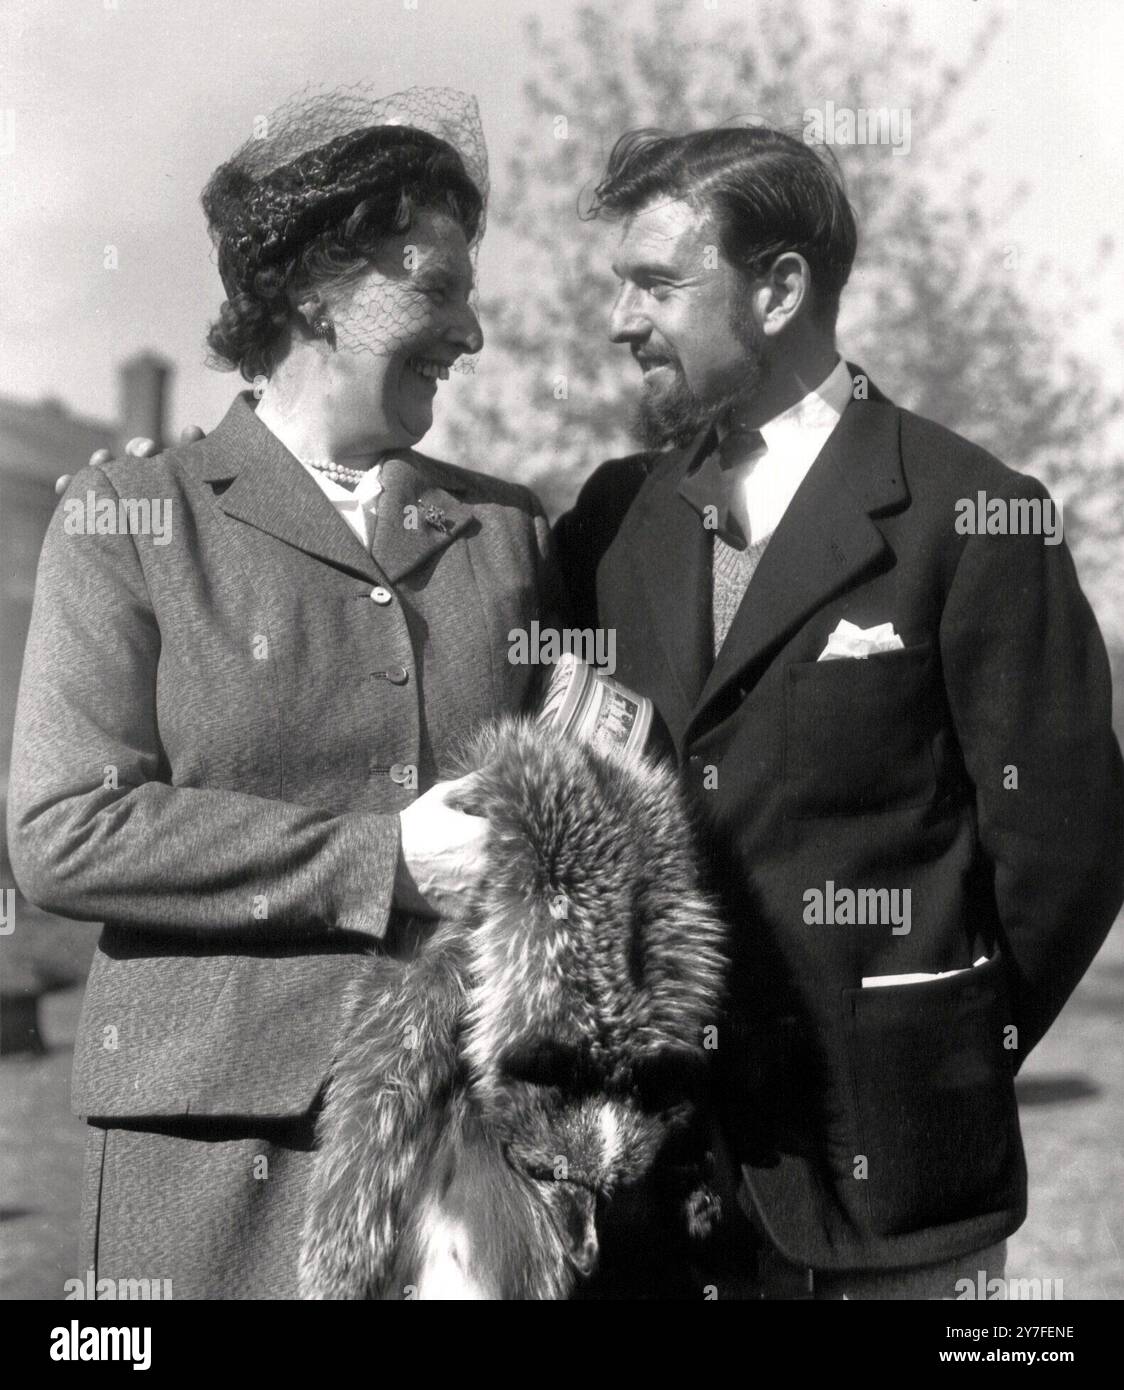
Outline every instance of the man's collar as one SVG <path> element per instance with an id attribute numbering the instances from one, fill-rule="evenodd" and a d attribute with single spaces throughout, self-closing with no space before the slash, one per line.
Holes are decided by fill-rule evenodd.
<path id="1" fill-rule="evenodd" d="M 829 430 L 837 423 L 852 396 L 853 382 L 847 362 L 840 356 L 828 376 L 799 400 L 759 427 L 769 451 L 783 446 L 786 438 L 791 438 L 793 431 L 816 430 Z M 724 436 L 725 430 L 717 421 L 700 431 L 682 450 L 688 476 L 699 469 Z"/>
<path id="2" fill-rule="evenodd" d="M 820 451 L 824 439 L 838 423 L 851 398 L 853 386 L 851 374 L 845 361 L 840 357 L 827 377 L 799 400 L 759 428 L 769 454 L 779 457 L 798 457 L 802 447 L 814 458 Z M 678 489 L 680 496 L 699 513 L 707 529 L 713 530 L 728 544 L 740 549 L 747 543 L 729 505 L 730 480 L 724 476 L 718 457 L 720 427 L 716 424 L 699 435 L 687 449 L 688 463 Z"/>
<path id="3" fill-rule="evenodd" d="M 785 439 L 792 439 L 793 432 L 808 430 L 827 430 L 834 427 L 851 397 L 852 379 L 846 363 L 842 357 L 838 357 L 832 371 L 818 384 L 792 405 L 759 427 L 769 450 L 784 448 Z M 719 436 L 723 436 L 725 431 L 723 426 L 717 425 Z"/>
<path id="4" fill-rule="evenodd" d="M 837 423 L 851 398 L 852 380 L 845 361 L 840 357 L 831 372 L 820 384 L 791 406 L 759 427 L 769 450 L 783 449 L 794 433 L 831 430 Z"/>

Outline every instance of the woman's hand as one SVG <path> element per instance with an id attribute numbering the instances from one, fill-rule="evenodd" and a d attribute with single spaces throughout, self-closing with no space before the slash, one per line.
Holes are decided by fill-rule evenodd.
<path id="1" fill-rule="evenodd" d="M 400 813 L 401 845 L 394 891 L 394 905 L 413 914 L 453 918 L 465 915 L 468 892 L 484 870 L 489 822 L 483 817 L 467 814 L 448 804 L 449 797 L 464 791 L 472 779 L 471 775 L 436 784 Z"/>

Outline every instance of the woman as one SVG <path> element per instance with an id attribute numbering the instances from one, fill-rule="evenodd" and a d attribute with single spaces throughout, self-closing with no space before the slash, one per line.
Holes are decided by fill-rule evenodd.
<path id="1" fill-rule="evenodd" d="M 209 339 L 215 354 L 254 383 L 207 439 L 144 462 L 129 459 L 83 470 L 71 483 L 44 542 L 17 717 L 9 809 L 12 862 L 25 896 L 51 912 L 105 923 L 91 973 L 76 1047 L 73 1108 L 89 1120 L 81 1270 L 101 1279 L 170 1278 L 173 1298 L 295 1297 L 299 1234 L 315 1118 L 337 1036 L 342 995 L 362 953 L 394 939 L 409 914 L 450 916 L 480 863 L 487 823 L 445 805 L 454 747 L 482 721 L 525 704 L 532 673 L 507 661 L 508 632 L 539 617 L 548 524 L 529 491 L 413 452 L 431 424 L 433 396 L 454 362 L 483 345 L 472 303 L 472 254 L 483 224 L 486 183 L 474 109 L 451 93 L 415 92 L 385 103 L 303 98 L 215 174 L 203 198 L 228 299 Z"/>

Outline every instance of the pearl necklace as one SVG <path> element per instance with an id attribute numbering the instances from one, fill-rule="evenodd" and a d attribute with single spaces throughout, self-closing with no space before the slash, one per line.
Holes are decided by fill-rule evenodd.
<path id="1" fill-rule="evenodd" d="M 369 471 L 338 464 L 331 460 L 326 461 L 304 460 L 309 466 L 324 473 L 327 477 L 336 482 L 356 484 L 364 479 Z"/>

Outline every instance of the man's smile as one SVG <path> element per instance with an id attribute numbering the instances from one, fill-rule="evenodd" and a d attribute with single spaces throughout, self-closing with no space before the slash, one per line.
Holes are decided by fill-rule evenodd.
<path id="1" fill-rule="evenodd" d="M 675 369 L 677 365 L 672 359 L 666 357 L 645 355 L 637 355 L 636 361 L 646 379 L 653 373 L 665 368 Z"/>

